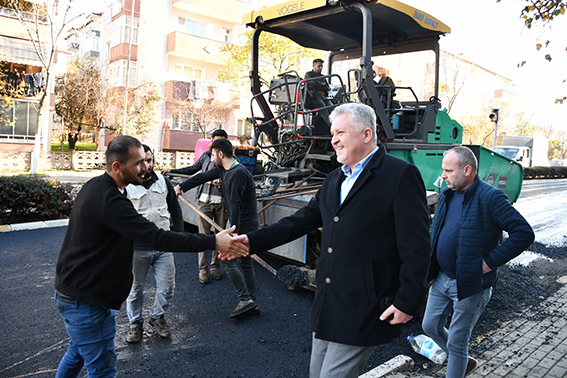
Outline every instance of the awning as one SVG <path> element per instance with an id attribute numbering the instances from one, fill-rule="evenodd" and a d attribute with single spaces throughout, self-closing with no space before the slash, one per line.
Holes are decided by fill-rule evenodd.
<path id="1" fill-rule="evenodd" d="M 24 40 L 11 38 L 3 36 L 0 36 L 0 60 L 14 63 L 37 66 L 42 66 L 32 42 Z M 43 47 L 44 53 L 45 51 L 45 47 Z"/>

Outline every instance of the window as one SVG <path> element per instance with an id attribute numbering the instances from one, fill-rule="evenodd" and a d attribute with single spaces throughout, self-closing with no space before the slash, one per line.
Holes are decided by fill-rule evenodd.
<path id="1" fill-rule="evenodd" d="M 246 136 L 251 137 L 252 135 L 252 124 L 248 122 L 244 119 L 239 119 L 237 122 L 237 135 L 240 136 Z"/>
<path id="2" fill-rule="evenodd" d="M 204 37 L 205 33 L 206 25 L 195 21 L 179 17 L 178 20 L 178 30 L 189 34 Z"/>
<path id="3" fill-rule="evenodd" d="M 121 43 L 129 43 L 130 39 L 131 31 L 131 17 L 123 15 L 117 19 L 112 22 L 111 46 L 115 46 Z M 137 45 L 138 41 L 139 20 L 135 18 L 133 23 L 134 29 L 132 35 L 132 43 Z"/>
<path id="4" fill-rule="evenodd" d="M 11 108 L 4 107 L 0 110 L 1 114 L 0 121 L 0 138 L 17 139 L 31 139 L 28 137 L 35 135 L 38 123 L 39 105 L 37 102 L 14 100 Z"/>
<path id="5" fill-rule="evenodd" d="M 121 60 L 114 62 L 109 65 L 110 73 L 110 81 L 111 85 L 117 85 L 121 86 L 125 85 L 126 81 L 127 64 L 127 60 Z M 130 65 L 129 82 L 128 86 L 135 86 L 137 81 L 137 62 L 130 61 Z"/>
<path id="6" fill-rule="evenodd" d="M 229 43 L 230 41 L 231 30 L 229 29 L 223 28 L 224 42 L 225 43 Z"/>
<path id="7" fill-rule="evenodd" d="M 192 113 L 179 113 L 173 114 L 172 121 L 172 129 L 182 130 L 195 132 L 199 132 L 201 131 L 199 126 L 200 120 L 198 116 Z"/>
<path id="8" fill-rule="evenodd" d="M 190 81 L 196 79 L 203 79 L 203 71 L 201 68 L 197 68 L 189 66 L 181 65 L 174 65 L 174 79 L 181 81 Z"/>

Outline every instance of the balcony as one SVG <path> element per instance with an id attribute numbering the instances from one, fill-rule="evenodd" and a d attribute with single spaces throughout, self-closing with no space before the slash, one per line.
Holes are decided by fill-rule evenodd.
<path id="1" fill-rule="evenodd" d="M 0 7 L 0 35 L 20 39 L 30 39 L 29 35 L 25 27 L 21 23 L 18 18 L 17 12 L 15 10 L 3 7 Z M 37 25 L 41 40 L 45 42 L 49 41 L 50 29 L 44 17 L 41 17 L 38 21 Z M 35 25 L 34 16 L 31 14 L 26 12 L 22 12 L 23 19 L 28 22 L 31 29 L 35 32 Z"/>
<path id="2" fill-rule="evenodd" d="M 167 49 L 168 54 L 181 58 L 190 59 L 220 66 L 224 65 L 224 54 L 219 51 L 222 45 L 220 42 L 176 31 L 171 33 L 168 36 Z M 208 53 L 207 50 L 213 53 Z"/>
<path id="3" fill-rule="evenodd" d="M 214 1 L 206 0 L 172 0 L 172 8 L 197 14 L 206 17 L 231 23 L 240 23 L 242 15 L 246 12 L 246 3 L 232 0 L 218 0 Z"/>
<path id="4" fill-rule="evenodd" d="M 179 104 L 188 101 L 202 101 L 202 106 L 209 107 L 214 107 L 225 110 L 235 110 L 240 108 L 240 92 L 228 89 L 228 86 L 222 83 L 197 80 L 187 82 L 172 80 L 165 83 L 165 98 L 166 102 Z"/>
<path id="5" fill-rule="evenodd" d="M 128 55 L 129 43 L 121 43 L 111 48 L 110 57 L 109 63 L 112 63 L 119 60 L 123 60 L 128 59 Z M 131 48 L 131 54 L 130 61 L 137 61 L 137 52 L 138 46 L 132 43 Z"/>
<path id="6" fill-rule="evenodd" d="M 496 90 L 495 91 L 495 98 L 499 103 L 506 104 L 511 104 L 516 102 L 517 100 L 517 94 L 514 93 L 504 89 L 498 89 Z"/>

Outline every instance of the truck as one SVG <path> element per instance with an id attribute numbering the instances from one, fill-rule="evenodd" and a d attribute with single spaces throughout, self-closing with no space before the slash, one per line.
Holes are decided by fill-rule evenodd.
<path id="1" fill-rule="evenodd" d="M 504 136 L 502 142 L 502 146 L 496 146 L 495 151 L 521 164 L 525 167 L 540 166 L 548 166 L 548 155 L 549 141 L 547 138 L 535 136 Z"/>
<path id="2" fill-rule="evenodd" d="M 262 78 L 260 70 L 261 45 L 260 40 L 262 33 L 273 33 L 292 40 L 301 46 L 321 50 L 321 57 L 326 57 L 324 77 L 330 84 L 326 108 L 328 112 L 345 102 L 359 102 L 371 106 L 376 113 L 378 142 L 391 154 L 419 167 L 428 195 L 428 203 L 433 210 L 440 187 L 441 162 L 445 151 L 462 143 L 463 127 L 448 115 L 439 98 L 439 65 L 440 57 L 439 38 L 450 32 L 450 28 L 439 20 L 425 12 L 394 0 L 292 0 L 244 14 L 242 23 L 252 28 L 250 79 L 251 94 L 249 120 L 254 130 L 253 145 L 259 148 L 263 163 L 263 174 L 256 173 L 264 196 L 259 196 L 259 211 L 261 226 L 269 225 L 305 206 L 328 173 L 340 165 L 331 146 L 330 123 L 319 109 L 310 108 L 307 99 L 310 79 L 294 71 L 281 72 L 274 78 Z M 510 201 L 517 201 L 522 184 L 523 168 L 521 164 L 480 145 L 469 145 L 479 161 L 479 175 L 481 179 L 505 191 Z M 320 229 L 268 252 L 306 268 L 316 268 L 320 247 Z M 377 70 L 389 68 L 396 77 L 389 85 L 378 85 Z M 268 181 L 278 187 L 273 192 L 261 186 Z"/>

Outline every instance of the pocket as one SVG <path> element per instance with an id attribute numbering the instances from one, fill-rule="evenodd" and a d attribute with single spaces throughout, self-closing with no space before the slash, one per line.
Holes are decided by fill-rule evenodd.
<path id="1" fill-rule="evenodd" d="M 374 276 L 373 261 L 369 260 L 363 262 L 363 271 L 368 303 L 372 303 L 377 302 L 377 298 L 374 280 Z"/>

